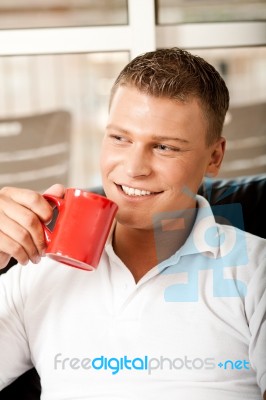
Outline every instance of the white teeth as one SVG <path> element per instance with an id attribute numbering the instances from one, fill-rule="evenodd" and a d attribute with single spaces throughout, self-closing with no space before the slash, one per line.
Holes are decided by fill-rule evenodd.
<path id="1" fill-rule="evenodd" d="M 140 196 L 149 195 L 152 193 L 149 191 L 141 190 L 132 188 L 122 185 L 122 188 L 125 193 L 130 196 Z"/>

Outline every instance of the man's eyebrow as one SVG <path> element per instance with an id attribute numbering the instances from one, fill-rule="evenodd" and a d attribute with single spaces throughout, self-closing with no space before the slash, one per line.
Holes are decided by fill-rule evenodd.
<path id="1" fill-rule="evenodd" d="M 129 132 L 124 129 L 116 125 L 110 124 L 109 123 L 106 127 L 106 129 L 112 129 L 116 131 L 118 131 L 125 134 L 129 134 L 127 133 Z"/>
<path id="2" fill-rule="evenodd" d="M 167 136 L 157 135 L 153 135 L 152 138 L 153 140 L 162 141 L 176 141 L 184 143 L 189 143 L 189 141 L 188 140 L 176 137 Z"/>

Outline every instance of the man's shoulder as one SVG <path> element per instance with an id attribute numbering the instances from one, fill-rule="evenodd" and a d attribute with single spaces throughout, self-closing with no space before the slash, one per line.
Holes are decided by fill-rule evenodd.
<path id="1" fill-rule="evenodd" d="M 248 243 L 251 243 L 257 246 L 260 246 L 265 249 L 266 245 L 266 239 L 248 232 L 243 229 L 241 229 L 232 225 L 222 224 L 217 223 L 217 225 L 220 231 L 225 233 L 231 236 L 233 236 L 237 235 Z"/>
<path id="2" fill-rule="evenodd" d="M 220 245 L 230 244 L 230 247 L 239 250 L 241 246 L 252 252 L 256 251 L 259 256 L 266 257 L 266 239 L 248 232 L 245 229 L 245 225 L 242 217 L 237 213 L 239 210 L 233 208 L 227 209 L 228 205 L 211 206 L 207 199 L 197 195 L 197 199 L 199 207 L 199 216 L 198 220 L 208 220 L 210 217 L 208 225 L 206 223 L 205 230 L 213 224 L 217 226 L 219 238 L 221 238 Z"/>
<path id="3" fill-rule="evenodd" d="M 260 262 L 264 259 L 266 262 L 266 239 L 260 237 L 240 229 L 234 226 L 230 225 L 221 224 L 217 224 L 219 235 L 224 243 L 227 243 L 227 248 L 231 247 L 231 250 L 236 252 L 243 256 L 246 254 L 249 260 Z"/>

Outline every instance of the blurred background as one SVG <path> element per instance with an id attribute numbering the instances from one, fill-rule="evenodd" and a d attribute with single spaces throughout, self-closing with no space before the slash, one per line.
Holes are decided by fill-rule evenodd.
<path id="1" fill-rule="evenodd" d="M 61 182 L 69 186 L 90 187 L 101 183 L 98 164 L 100 148 L 107 116 L 109 93 L 112 83 L 124 65 L 132 58 L 141 53 L 163 47 L 179 46 L 203 57 L 217 68 L 227 83 L 231 96 L 231 105 L 226 120 L 224 134 L 228 139 L 227 153 L 220 177 L 231 177 L 266 173 L 266 0 L 40 0 L 0 0 L 0 187 L 7 185 L 27 187 L 42 191 L 55 182 Z"/>

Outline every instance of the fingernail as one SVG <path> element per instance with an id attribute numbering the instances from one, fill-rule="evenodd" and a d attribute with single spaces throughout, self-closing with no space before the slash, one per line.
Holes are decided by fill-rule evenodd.
<path id="1" fill-rule="evenodd" d="M 42 251 L 41 249 L 40 256 L 40 257 L 44 257 L 46 254 L 45 249 L 43 249 Z"/>
<path id="2" fill-rule="evenodd" d="M 37 264 L 41 261 L 41 257 L 40 256 L 36 256 L 34 259 L 34 263 Z"/>

